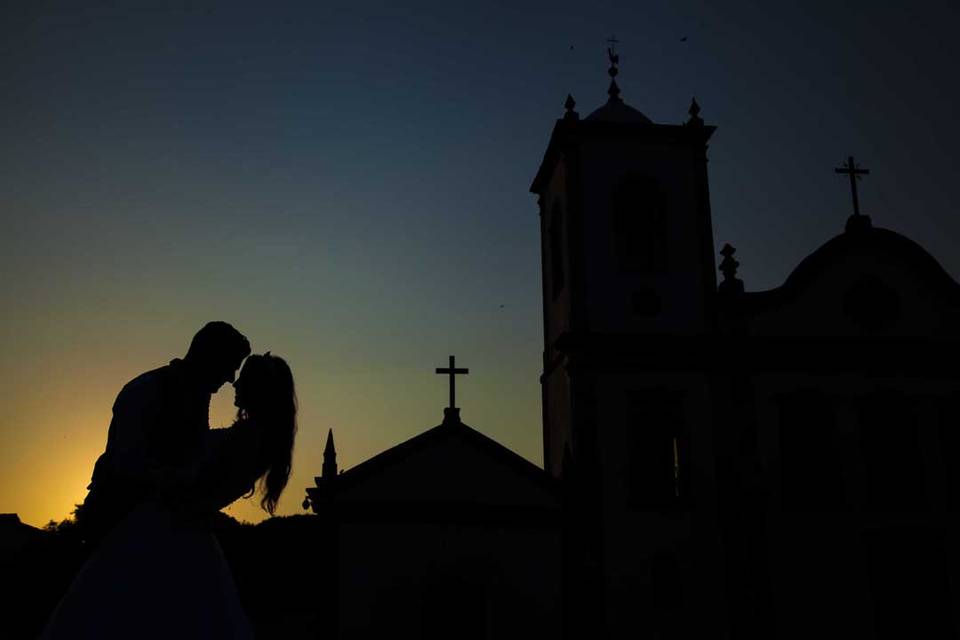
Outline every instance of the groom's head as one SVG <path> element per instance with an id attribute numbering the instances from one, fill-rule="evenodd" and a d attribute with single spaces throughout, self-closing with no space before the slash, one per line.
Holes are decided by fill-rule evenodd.
<path id="1" fill-rule="evenodd" d="M 184 360 L 207 391 L 214 393 L 226 382 L 233 382 L 237 370 L 251 351 L 248 340 L 228 323 L 220 321 L 210 322 L 200 329 L 194 337 Z"/>

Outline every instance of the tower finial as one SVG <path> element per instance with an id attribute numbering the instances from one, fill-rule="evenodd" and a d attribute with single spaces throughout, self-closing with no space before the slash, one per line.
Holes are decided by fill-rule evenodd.
<path id="1" fill-rule="evenodd" d="M 564 104 L 566 111 L 564 117 L 565 120 L 579 120 L 579 115 L 574 109 L 576 103 L 574 99 L 571 94 L 568 94 Z"/>
<path id="2" fill-rule="evenodd" d="M 610 65 L 608 69 L 608 74 L 611 78 L 611 82 L 608 91 L 609 101 L 621 101 L 620 97 L 620 89 L 615 81 L 618 74 L 619 56 L 616 52 L 616 45 L 619 41 L 612 35 L 607 41 L 609 45 L 607 48 L 607 52 Z"/>
<path id="3" fill-rule="evenodd" d="M 694 96 L 688 109 L 689 118 L 686 124 L 689 126 L 703 126 L 703 120 L 699 115 L 701 111 L 701 108 Z"/>

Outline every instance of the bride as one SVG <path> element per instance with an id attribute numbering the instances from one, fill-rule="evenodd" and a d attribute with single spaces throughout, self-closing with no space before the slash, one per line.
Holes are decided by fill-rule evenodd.
<path id="1" fill-rule="evenodd" d="M 262 508 L 272 515 L 289 478 L 296 427 L 296 400 L 292 375 L 286 361 L 269 353 L 249 356 L 235 384 L 238 418 L 230 428 L 209 430 L 201 453 L 188 469 L 189 489 L 172 490 L 139 505 L 105 537 L 77 575 L 49 620 L 41 638 L 253 638 L 253 630 L 242 609 L 236 588 L 219 543 L 206 525 L 208 518 L 235 500 L 254 491 L 258 482 Z"/>

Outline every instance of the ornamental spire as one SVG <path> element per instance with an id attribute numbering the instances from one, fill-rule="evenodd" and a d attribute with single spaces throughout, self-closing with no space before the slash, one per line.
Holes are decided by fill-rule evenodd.
<path id="1" fill-rule="evenodd" d="M 564 105 L 565 109 L 564 120 L 579 120 L 579 114 L 574 110 L 576 103 L 572 95 L 568 94 Z"/>
<path id="2" fill-rule="evenodd" d="M 689 118 L 685 125 L 696 127 L 700 127 L 703 126 L 704 122 L 700 116 L 701 108 L 694 96 L 688 109 Z"/>
<path id="3" fill-rule="evenodd" d="M 737 250 L 728 243 L 725 243 L 720 253 L 723 257 L 718 269 L 722 272 L 724 279 L 719 286 L 720 293 L 743 293 L 744 289 L 744 285 L 742 281 L 735 276 L 740 263 L 733 257 Z"/>
<path id="4" fill-rule="evenodd" d="M 307 489 L 302 505 L 304 511 L 313 508 L 314 513 L 319 513 L 319 509 L 327 502 L 333 499 L 335 492 L 335 482 L 338 472 L 333 434 L 332 429 L 329 429 L 323 456 L 321 475 L 314 478 L 316 487 Z"/>
<path id="5" fill-rule="evenodd" d="M 332 428 L 328 432 L 328 436 L 323 454 L 323 459 L 321 478 L 332 478 L 337 476 L 337 470 L 336 453 Z"/>

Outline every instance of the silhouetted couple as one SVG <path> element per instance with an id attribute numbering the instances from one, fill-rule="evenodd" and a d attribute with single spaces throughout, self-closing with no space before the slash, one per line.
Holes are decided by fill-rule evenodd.
<path id="1" fill-rule="evenodd" d="M 282 359 L 268 354 L 251 356 L 248 340 L 228 323 L 211 321 L 196 334 L 185 357 L 132 379 L 116 398 L 105 451 L 97 460 L 88 494 L 77 515 L 78 523 L 93 551 L 49 621 L 43 637 L 138 638 L 235 638 L 252 637 L 252 629 L 242 609 L 230 571 L 209 523 L 214 513 L 259 486 L 262 508 L 272 514 L 289 477 L 296 426 L 296 401 L 291 371 Z M 230 428 L 211 430 L 208 425 L 209 398 L 226 382 L 234 383 L 237 419 Z M 237 381 L 234 374 L 246 358 Z"/>

